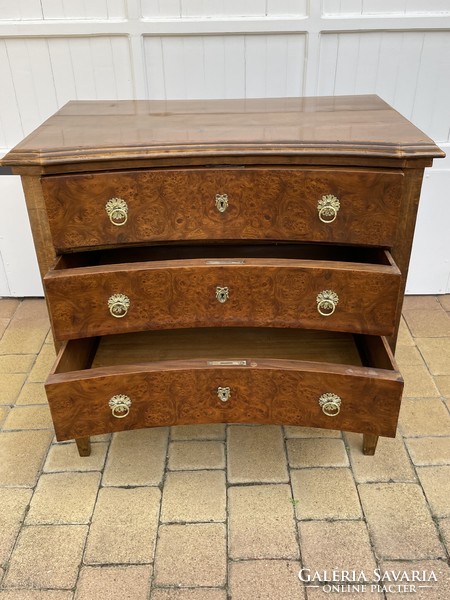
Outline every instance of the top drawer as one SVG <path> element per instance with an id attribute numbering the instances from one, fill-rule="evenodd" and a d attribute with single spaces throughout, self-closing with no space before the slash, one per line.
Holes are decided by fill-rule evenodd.
<path id="1" fill-rule="evenodd" d="M 182 169 L 118 171 L 101 173 L 42 177 L 42 183 L 54 245 L 59 251 L 92 247 L 174 240 L 235 240 L 244 239 L 293 240 L 388 246 L 394 243 L 404 175 L 399 170 L 353 169 L 226 168 L 204 169 Z"/>

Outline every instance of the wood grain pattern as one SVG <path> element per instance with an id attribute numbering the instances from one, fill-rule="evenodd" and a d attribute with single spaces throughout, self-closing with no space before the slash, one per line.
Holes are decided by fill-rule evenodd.
<path id="1" fill-rule="evenodd" d="M 395 370 L 378 370 L 371 367 L 310 362 L 277 358 L 258 358 L 258 348 L 254 347 L 251 355 L 245 357 L 247 362 L 245 366 L 215 366 L 202 359 L 162 361 L 152 363 L 105 367 L 68 374 L 51 375 L 45 384 L 57 436 L 59 440 L 98 434 L 108 431 L 119 431 L 151 426 L 162 426 L 199 423 L 279 423 L 356 431 L 394 437 L 403 383 Z M 109 398 L 117 394 L 127 394 L 132 400 L 130 414 L 124 419 L 114 418 L 108 405 Z M 319 405 L 319 396 L 326 392 L 332 392 L 342 397 L 341 413 L 335 417 L 326 417 Z M 224 403 L 217 396 L 217 387 L 229 386 L 231 391 L 230 401 Z M 242 359 L 246 348 L 242 348 L 236 359 Z M 70 351 L 70 341 L 65 350 Z"/>
<path id="2" fill-rule="evenodd" d="M 60 251 L 92 247 L 166 240 L 217 240 L 252 239 L 291 240 L 391 245 L 395 238 L 398 211 L 402 193 L 403 173 L 398 170 L 248 168 L 235 169 L 217 169 L 151 170 L 44 177 L 42 183 L 54 245 Z M 111 224 L 105 209 L 106 202 L 115 196 L 124 199 L 128 206 L 128 220 L 122 227 Z M 327 224 L 320 221 L 317 206 L 322 197 L 329 194 L 339 197 L 340 207 L 335 222 Z M 224 213 L 219 213 L 215 203 L 216 194 L 227 194 L 229 205 Z"/>
<path id="3" fill-rule="evenodd" d="M 48 274 L 44 281 L 54 326 L 55 335 L 58 340 L 149 329 L 163 329 L 216 326 L 299 327 L 378 334 L 390 334 L 394 331 L 395 311 L 400 275 L 395 266 L 324 261 L 263 258 L 242 258 L 242 264 L 213 265 L 211 260 L 197 259 L 130 263 L 91 267 L 56 270 Z M 334 313 L 327 317 L 318 313 L 316 296 L 324 290 L 332 290 L 338 294 L 339 301 Z M 117 318 L 109 312 L 108 299 L 119 292 L 130 299 L 130 307 L 125 317 Z M 228 287 L 229 298 L 221 304 L 216 297 L 216 287 Z"/>
<path id="4" fill-rule="evenodd" d="M 172 157 L 269 155 L 314 156 L 333 155 L 343 157 L 384 157 L 396 159 L 408 158 L 431 158 L 445 155 L 429 138 L 377 96 L 338 96 L 334 97 L 226 100 L 70 102 L 3 158 L 3 164 L 21 167 L 84 163 L 88 160 L 99 163 L 112 160 L 138 160 L 165 158 L 169 152 Z"/>

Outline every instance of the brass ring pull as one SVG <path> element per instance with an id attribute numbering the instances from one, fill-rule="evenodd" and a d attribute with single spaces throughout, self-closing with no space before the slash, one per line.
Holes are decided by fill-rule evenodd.
<path id="1" fill-rule="evenodd" d="M 107 213 L 112 224 L 116 226 L 123 226 L 127 222 L 128 216 L 128 207 L 126 201 L 120 198 L 112 198 L 106 203 L 105 208 Z"/>
<path id="2" fill-rule="evenodd" d="M 130 408 L 132 403 L 130 398 L 127 395 L 119 394 L 114 396 L 110 399 L 108 403 L 114 417 L 119 419 L 124 418 L 130 413 Z"/>
<path id="3" fill-rule="evenodd" d="M 217 390 L 217 394 L 219 398 L 222 402 L 226 402 L 230 399 L 231 395 L 231 391 L 230 387 L 218 387 Z"/>
<path id="4" fill-rule="evenodd" d="M 229 296 L 229 289 L 230 288 L 226 287 L 217 286 L 216 289 L 216 298 L 220 303 L 224 303 L 228 300 Z"/>
<path id="5" fill-rule="evenodd" d="M 111 315 L 116 318 L 123 318 L 127 313 L 130 306 L 130 300 L 126 295 L 122 294 L 113 294 L 108 300 L 108 307 Z"/>
<path id="6" fill-rule="evenodd" d="M 334 291 L 330 290 L 324 290 L 318 294 L 316 299 L 317 305 L 317 309 L 320 315 L 327 317 L 332 315 L 335 311 L 337 305 L 339 301 L 339 297 Z"/>
<path id="7" fill-rule="evenodd" d="M 228 206 L 228 195 L 226 194 L 216 194 L 215 199 L 215 204 L 217 209 L 220 213 L 224 213 L 227 210 Z"/>
<path id="8" fill-rule="evenodd" d="M 335 196 L 330 194 L 331 195 L 324 195 L 319 201 L 317 207 L 319 219 L 324 223 L 328 224 L 334 222 L 337 216 L 340 207 L 340 203 L 339 199 Z"/>
<path id="9" fill-rule="evenodd" d="M 328 416 L 333 417 L 337 416 L 340 412 L 341 406 L 342 401 L 340 397 L 333 393 L 329 392 L 321 395 L 319 399 L 319 404 L 321 407 L 324 414 Z"/>

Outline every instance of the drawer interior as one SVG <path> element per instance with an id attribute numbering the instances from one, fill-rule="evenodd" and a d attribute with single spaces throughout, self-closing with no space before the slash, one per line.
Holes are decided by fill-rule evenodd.
<path id="1" fill-rule="evenodd" d="M 54 370 L 54 374 L 94 368 L 112 368 L 128 365 L 165 362 L 168 367 L 184 361 L 198 361 L 202 363 L 242 361 L 242 366 L 251 366 L 252 362 L 271 360 L 281 364 L 286 360 L 295 369 L 295 362 L 313 362 L 334 365 L 344 365 L 397 372 L 394 358 L 384 338 L 380 337 L 337 332 L 263 328 L 202 328 L 139 332 L 68 341 L 62 350 Z"/>
<path id="2" fill-rule="evenodd" d="M 113 264 L 123 264 L 155 261 L 204 259 L 214 261 L 235 261 L 239 265 L 239 260 L 256 258 L 306 260 L 318 260 L 336 263 L 343 262 L 370 265 L 377 265 L 394 266 L 395 264 L 389 252 L 381 248 L 375 248 L 318 244 L 290 244 L 281 242 L 273 244 L 222 244 L 212 245 L 208 244 L 164 245 L 122 248 L 98 251 L 92 251 L 61 255 L 56 262 L 54 270 L 77 268 Z M 213 262 L 210 264 L 221 264 Z"/>

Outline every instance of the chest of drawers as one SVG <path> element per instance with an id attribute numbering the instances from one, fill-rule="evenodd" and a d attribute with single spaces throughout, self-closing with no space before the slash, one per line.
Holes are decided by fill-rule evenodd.
<path id="1" fill-rule="evenodd" d="M 374 454 L 378 436 L 395 436 L 403 383 L 393 358 L 424 167 L 444 154 L 430 139 L 376 96 L 353 97 L 214 101 L 168 101 L 70 102 L 7 155 L 2 162 L 21 175 L 54 336 L 60 354 L 45 386 L 58 440 L 76 439 L 81 455 L 90 453 L 89 436 L 144 427 L 202 423 L 273 423 L 338 429 L 363 433 L 363 452 Z"/>

